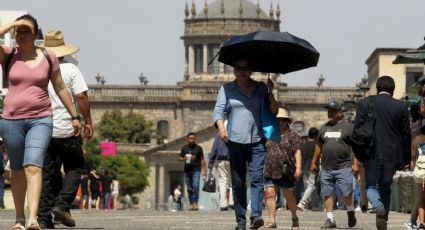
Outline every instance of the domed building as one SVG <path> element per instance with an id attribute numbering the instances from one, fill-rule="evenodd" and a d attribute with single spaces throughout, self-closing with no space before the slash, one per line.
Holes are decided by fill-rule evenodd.
<path id="1" fill-rule="evenodd" d="M 180 38 L 184 41 L 185 51 L 185 81 L 227 81 L 233 78 L 233 71 L 232 67 L 219 63 L 216 58 L 209 66 L 208 64 L 217 54 L 220 48 L 221 44 L 232 36 L 258 31 L 280 31 L 280 16 L 281 12 L 278 4 L 275 10 L 271 5 L 269 14 L 266 14 L 261 8 L 258 0 L 256 4 L 246 0 L 218 0 L 208 5 L 207 0 L 201 11 L 197 13 L 197 8 L 193 1 L 190 9 L 187 2 L 184 10 L 185 18 L 185 24 L 184 35 Z M 265 74 L 258 74 L 253 77 L 259 79 L 264 78 Z"/>

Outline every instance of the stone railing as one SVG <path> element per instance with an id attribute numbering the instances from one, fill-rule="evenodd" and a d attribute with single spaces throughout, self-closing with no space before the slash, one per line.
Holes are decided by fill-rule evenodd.
<path id="1" fill-rule="evenodd" d="M 278 95 L 278 100 L 286 104 L 325 104 L 331 101 L 335 101 L 344 102 L 348 95 L 353 95 L 357 89 L 354 87 L 288 87 L 280 89 Z"/>
<path id="2" fill-rule="evenodd" d="M 181 86 L 138 86 L 98 85 L 89 85 L 89 100 L 95 102 L 162 102 L 166 103 L 170 102 L 187 101 L 215 101 L 218 93 L 219 87 L 218 85 L 210 86 L 201 84 L 197 87 L 180 85 Z M 356 92 L 356 87 L 281 87 L 278 91 L 277 96 L 277 100 L 286 104 L 324 104 L 334 100 L 342 102 L 347 98 L 347 95 L 352 95 Z"/>
<path id="3" fill-rule="evenodd" d="M 181 88 L 174 86 L 129 86 L 107 85 L 109 86 L 101 85 L 90 85 L 89 88 L 89 92 L 88 92 L 90 101 L 97 102 L 176 102 L 180 100 Z"/>
<path id="4" fill-rule="evenodd" d="M 241 34 L 259 30 L 263 30 L 278 31 L 280 20 L 258 18 L 260 19 L 242 18 L 216 18 L 212 19 L 206 18 L 204 19 L 200 18 L 195 19 L 185 19 L 185 36 L 202 35 L 210 34 L 218 35 Z"/>

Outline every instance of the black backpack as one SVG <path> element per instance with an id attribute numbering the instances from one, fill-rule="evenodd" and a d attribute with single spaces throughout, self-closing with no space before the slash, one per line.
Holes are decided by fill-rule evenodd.
<path id="1" fill-rule="evenodd" d="M 358 128 L 354 129 L 351 138 L 351 146 L 355 156 L 359 161 L 363 162 L 373 157 L 374 151 L 374 129 L 376 120 L 375 109 L 376 109 L 375 104 L 376 100 L 375 96 L 369 96 L 369 102 L 367 116 L 364 122 Z"/>

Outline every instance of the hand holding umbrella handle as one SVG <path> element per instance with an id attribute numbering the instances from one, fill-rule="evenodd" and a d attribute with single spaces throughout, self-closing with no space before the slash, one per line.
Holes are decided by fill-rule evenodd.
<path id="1" fill-rule="evenodd" d="M 269 75 L 267 82 L 268 93 L 271 94 L 273 92 L 274 84 L 274 83 L 270 76 Z"/>

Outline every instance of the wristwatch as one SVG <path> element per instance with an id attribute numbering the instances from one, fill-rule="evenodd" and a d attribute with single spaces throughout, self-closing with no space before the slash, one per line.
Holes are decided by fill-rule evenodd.
<path id="1" fill-rule="evenodd" d="M 80 116 L 78 114 L 77 116 L 71 117 L 71 120 L 80 120 Z"/>

